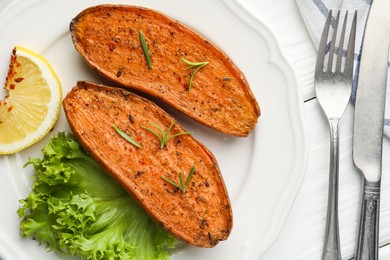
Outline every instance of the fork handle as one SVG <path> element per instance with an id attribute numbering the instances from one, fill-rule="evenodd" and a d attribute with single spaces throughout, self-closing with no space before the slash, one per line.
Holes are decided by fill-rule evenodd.
<path id="1" fill-rule="evenodd" d="M 379 233 L 380 195 L 380 181 L 376 182 L 369 182 L 364 179 L 363 188 L 363 194 L 361 212 L 359 229 L 358 242 L 356 254 L 356 260 L 378 260 L 378 248 L 379 244 L 378 237 Z"/>
<path id="2" fill-rule="evenodd" d="M 329 118 L 330 134 L 330 154 L 329 183 L 328 196 L 327 219 L 326 225 L 325 240 L 322 260 L 341 260 L 340 243 L 339 229 L 338 210 L 338 197 L 339 175 L 339 124 L 340 118 Z"/>

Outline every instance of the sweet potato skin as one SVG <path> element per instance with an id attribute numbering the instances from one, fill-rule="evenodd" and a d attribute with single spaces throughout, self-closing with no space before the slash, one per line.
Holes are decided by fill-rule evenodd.
<path id="1" fill-rule="evenodd" d="M 227 134 L 238 136 L 247 136 L 254 128 L 260 115 L 260 109 L 244 75 L 225 53 L 201 36 L 179 22 L 157 11 L 135 6 L 113 5 L 100 5 L 84 10 L 71 21 L 70 28 L 72 39 L 76 49 L 91 67 L 110 80 L 127 88 L 143 92 L 162 100 L 169 105 L 205 125 Z M 186 70 L 187 66 L 181 58 L 196 62 L 208 61 L 209 63 L 197 72 L 193 79 L 193 84 L 189 93 L 188 88 L 192 70 Z M 140 29 L 144 33 L 152 62 L 153 69 L 148 68 L 143 50 L 141 46 L 139 35 Z"/>
<path id="2" fill-rule="evenodd" d="M 160 150 L 160 142 L 156 136 L 140 126 L 150 126 L 147 122 L 153 122 L 165 130 L 174 120 L 171 116 L 152 102 L 120 88 L 113 88 L 88 82 L 80 82 L 69 92 L 63 102 L 63 107 L 70 127 L 84 149 L 88 153 L 105 169 L 124 186 L 127 191 L 143 206 L 150 216 L 166 230 L 182 241 L 200 247 L 213 247 L 221 240 L 227 240 L 232 227 L 232 212 L 229 198 L 217 161 L 211 152 L 191 135 L 181 135 L 169 141 L 164 148 Z M 187 188 L 184 192 L 163 180 L 161 176 L 179 183 L 179 173 L 181 172 L 185 181 L 193 166 L 195 171 Z M 136 147 L 125 140 L 113 129 L 112 124 L 123 130 L 142 145 L 141 149 Z M 174 134 L 185 131 L 179 124 L 175 123 L 169 134 Z"/>

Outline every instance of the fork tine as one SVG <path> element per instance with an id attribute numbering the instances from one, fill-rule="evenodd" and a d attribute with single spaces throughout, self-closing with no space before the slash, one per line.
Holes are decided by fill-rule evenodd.
<path id="1" fill-rule="evenodd" d="M 341 36 L 338 49 L 338 53 L 337 57 L 336 68 L 335 72 L 341 72 L 341 66 L 343 54 L 344 43 L 345 39 L 345 35 L 346 27 L 348 16 L 348 12 L 347 10 L 344 19 Z"/>
<path id="2" fill-rule="evenodd" d="M 333 66 L 333 59 L 335 50 L 336 40 L 336 39 L 338 28 L 340 13 L 340 9 L 337 14 L 337 15 L 334 28 L 333 34 L 331 42 L 331 44 L 328 61 L 327 71 L 331 71 Z"/>
<path id="3" fill-rule="evenodd" d="M 326 49 L 328 35 L 330 24 L 331 19 L 332 15 L 332 10 L 330 10 L 327 17 L 322 34 L 318 50 L 318 52 L 316 64 L 315 75 L 320 75 L 321 72 L 323 72 L 324 61 Z"/>
<path id="4" fill-rule="evenodd" d="M 356 31 L 357 15 L 357 11 L 355 11 L 351 28 L 350 33 L 347 51 L 346 63 L 345 64 L 345 69 L 344 73 L 349 76 L 352 77 L 353 71 L 354 56 L 355 44 Z"/>

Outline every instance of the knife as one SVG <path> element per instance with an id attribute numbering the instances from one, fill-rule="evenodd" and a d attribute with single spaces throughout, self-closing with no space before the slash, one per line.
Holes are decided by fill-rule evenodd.
<path id="1" fill-rule="evenodd" d="M 386 90 L 386 85 L 388 66 L 389 43 L 390 33 L 390 22 L 389 18 L 390 8 L 390 0 L 373 0 L 367 20 L 363 41 L 355 108 L 353 143 L 353 160 L 355 165 L 361 172 L 363 176 L 363 192 L 358 239 L 355 259 L 360 260 L 374 260 L 378 259 L 379 231 L 380 187 L 381 183 L 382 159 L 383 130 Z"/>

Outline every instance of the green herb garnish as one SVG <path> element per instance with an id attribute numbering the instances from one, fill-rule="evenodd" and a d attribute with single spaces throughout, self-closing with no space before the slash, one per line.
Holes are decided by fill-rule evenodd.
<path id="1" fill-rule="evenodd" d="M 130 136 L 120 129 L 114 125 L 112 125 L 112 126 L 121 137 L 122 137 L 130 143 L 139 148 L 142 148 L 142 146 Z"/>
<path id="2" fill-rule="evenodd" d="M 180 171 L 179 176 L 180 183 L 178 184 L 175 182 L 166 178 L 163 176 L 161 176 L 161 180 L 162 179 L 167 182 L 179 189 L 184 193 L 185 193 L 187 187 L 190 181 L 195 170 L 195 166 L 193 166 L 190 173 L 187 178 L 185 182 L 183 182 L 183 175 Z"/>
<path id="3" fill-rule="evenodd" d="M 160 141 L 160 149 L 163 149 L 167 142 L 173 138 L 182 135 L 189 134 L 193 134 L 193 132 L 182 132 L 169 136 L 169 133 L 175 122 L 172 122 L 165 132 L 157 125 L 155 123 L 149 122 L 148 123 L 158 130 L 158 132 L 150 128 L 143 126 L 140 127 L 143 128 L 149 131 L 155 135 L 157 136 Z"/>
<path id="4" fill-rule="evenodd" d="M 152 64 L 149 52 L 145 38 L 145 37 L 141 29 L 139 32 L 140 40 L 143 50 L 149 69 L 152 69 Z"/>
<path id="5" fill-rule="evenodd" d="M 189 93 L 192 86 L 192 84 L 193 78 L 197 71 L 209 63 L 207 62 L 193 62 L 189 61 L 184 58 L 180 58 L 188 65 L 190 66 L 185 69 L 186 70 L 190 69 L 195 68 L 195 69 L 191 74 L 190 80 L 188 88 L 188 91 Z"/>

